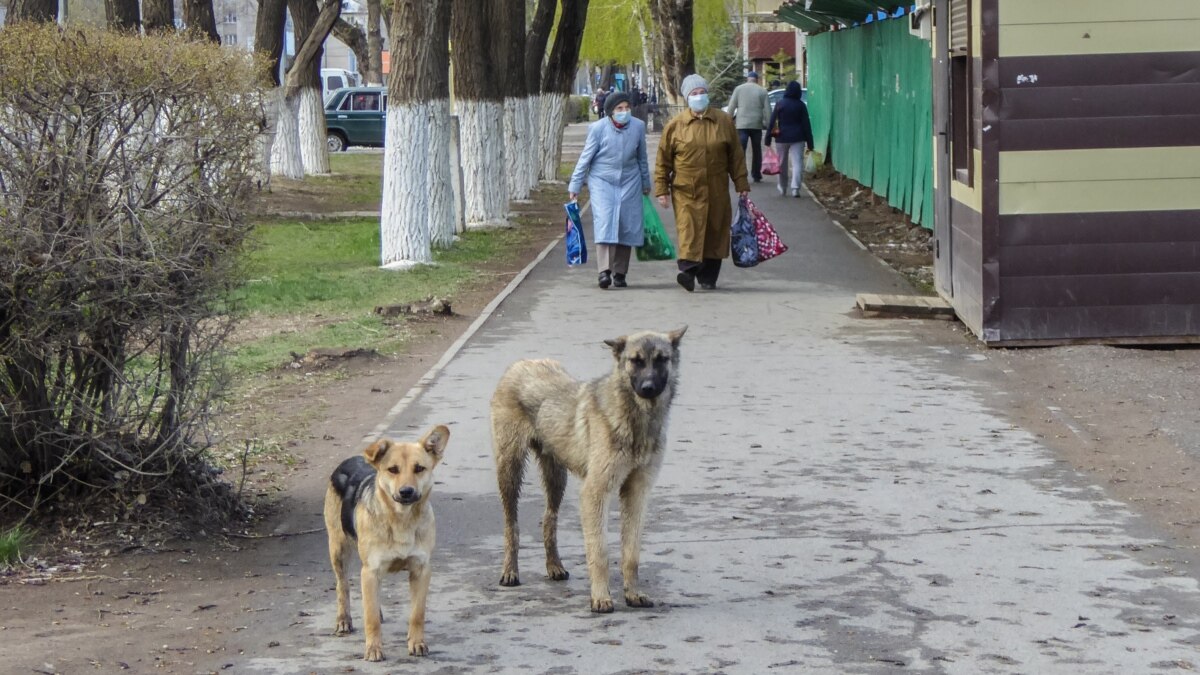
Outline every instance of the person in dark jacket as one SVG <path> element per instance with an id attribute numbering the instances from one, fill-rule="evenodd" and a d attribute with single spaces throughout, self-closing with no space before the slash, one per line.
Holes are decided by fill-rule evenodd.
<path id="1" fill-rule="evenodd" d="M 777 189 L 781 195 L 785 194 L 785 185 L 792 197 L 800 197 L 800 190 L 803 174 L 803 153 L 806 146 L 810 152 L 814 146 L 811 124 L 806 104 L 802 99 L 803 90 L 799 82 L 793 81 L 788 84 L 784 95 L 776 105 L 769 120 L 766 143 L 768 147 L 774 139 L 778 144 L 777 152 L 780 157 L 780 169 Z"/>

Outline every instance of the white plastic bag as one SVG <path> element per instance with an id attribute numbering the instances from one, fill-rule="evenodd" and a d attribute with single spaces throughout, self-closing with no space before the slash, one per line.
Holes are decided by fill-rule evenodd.
<path id="1" fill-rule="evenodd" d="M 813 173 L 817 170 L 818 163 L 815 151 L 807 151 L 804 156 L 803 167 L 803 171 L 806 173 Z"/>

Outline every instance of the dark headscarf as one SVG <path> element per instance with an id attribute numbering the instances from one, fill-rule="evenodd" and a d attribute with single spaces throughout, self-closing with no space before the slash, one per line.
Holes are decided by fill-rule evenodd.
<path id="1" fill-rule="evenodd" d="M 786 88 L 784 95 L 785 98 L 796 99 L 801 99 L 803 91 L 802 87 L 798 81 L 792 80 L 794 81 L 789 82 Z"/>
<path id="2" fill-rule="evenodd" d="M 626 92 L 620 91 L 609 94 L 604 103 L 604 112 L 606 116 L 611 116 L 616 106 L 623 102 L 630 103 L 630 97 Z"/>

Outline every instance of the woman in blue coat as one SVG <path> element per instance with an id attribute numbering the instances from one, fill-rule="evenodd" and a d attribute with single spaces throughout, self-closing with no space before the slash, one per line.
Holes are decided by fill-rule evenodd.
<path id="1" fill-rule="evenodd" d="M 785 188 L 789 189 L 791 197 L 800 197 L 800 190 L 803 174 L 803 152 L 806 146 L 811 152 L 814 142 L 810 120 L 806 105 L 802 98 L 803 90 L 799 82 L 793 81 L 788 84 L 784 95 L 774 108 L 767 129 L 774 131 L 778 124 L 778 133 L 773 138 L 778 144 L 778 153 L 780 157 L 780 170 L 777 189 L 781 195 L 785 194 Z M 772 141 L 773 134 L 768 132 L 766 143 L 769 147 Z"/>
<path id="2" fill-rule="evenodd" d="M 643 244 L 643 195 L 649 194 L 651 185 L 646 144 L 645 123 L 632 117 L 629 96 L 624 92 L 612 92 L 605 101 L 605 117 L 590 124 L 586 141 L 568 185 L 570 199 L 575 201 L 584 183 L 588 183 L 594 229 L 593 238 L 599 270 L 599 287 L 604 290 L 611 286 L 622 288 L 627 286 L 626 280 L 632 248 Z"/>

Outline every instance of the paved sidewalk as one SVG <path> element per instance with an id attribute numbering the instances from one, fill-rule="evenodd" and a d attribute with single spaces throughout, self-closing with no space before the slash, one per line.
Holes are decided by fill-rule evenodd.
<path id="1" fill-rule="evenodd" d="M 852 312 L 855 292 L 909 292 L 906 281 L 857 246 L 809 199 L 781 198 L 764 182 L 752 194 L 792 249 L 782 257 L 744 271 L 726 261 L 717 291 L 686 293 L 676 285 L 674 262 L 632 263 L 628 289 L 598 290 L 595 267 L 566 268 L 561 241 L 408 404 L 387 422 L 387 434 L 409 439 L 442 422 L 453 431 L 434 497 L 439 537 L 427 625 L 430 658 L 402 657 L 408 591 L 402 577 L 386 580 L 385 665 L 377 667 L 353 661 L 361 652 L 361 637 L 325 638 L 333 621 L 333 596 L 279 652 L 289 656 L 252 661 L 264 672 L 333 672 L 353 663 L 358 672 L 480 673 L 766 673 L 770 672 L 1137 673 L 1200 666 L 1200 592 L 1195 579 L 1156 561 L 1157 537 L 1124 507 L 1058 464 L 1038 439 L 1001 418 L 1003 392 L 982 385 L 971 370 L 987 356 L 970 344 L 913 322 L 858 319 Z M 540 538 L 541 487 L 530 470 L 522 505 L 522 587 L 499 588 L 502 527 L 490 448 L 488 398 L 505 367 L 528 356 L 557 358 L 580 379 L 607 373 L 613 359 L 601 340 L 642 329 L 671 330 L 685 324 L 681 386 L 671 418 L 668 455 L 652 498 L 642 557 L 643 586 L 659 606 L 591 615 L 577 508 L 578 481 L 572 479 L 560 521 L 560 545 L 571 580 L 553 583 L 545 578 Z M 620 594 L 616 518 L 609 526 L 612 587 Z M 582 142 L 583 126 L 568 129 L 568 146 Z"/>

